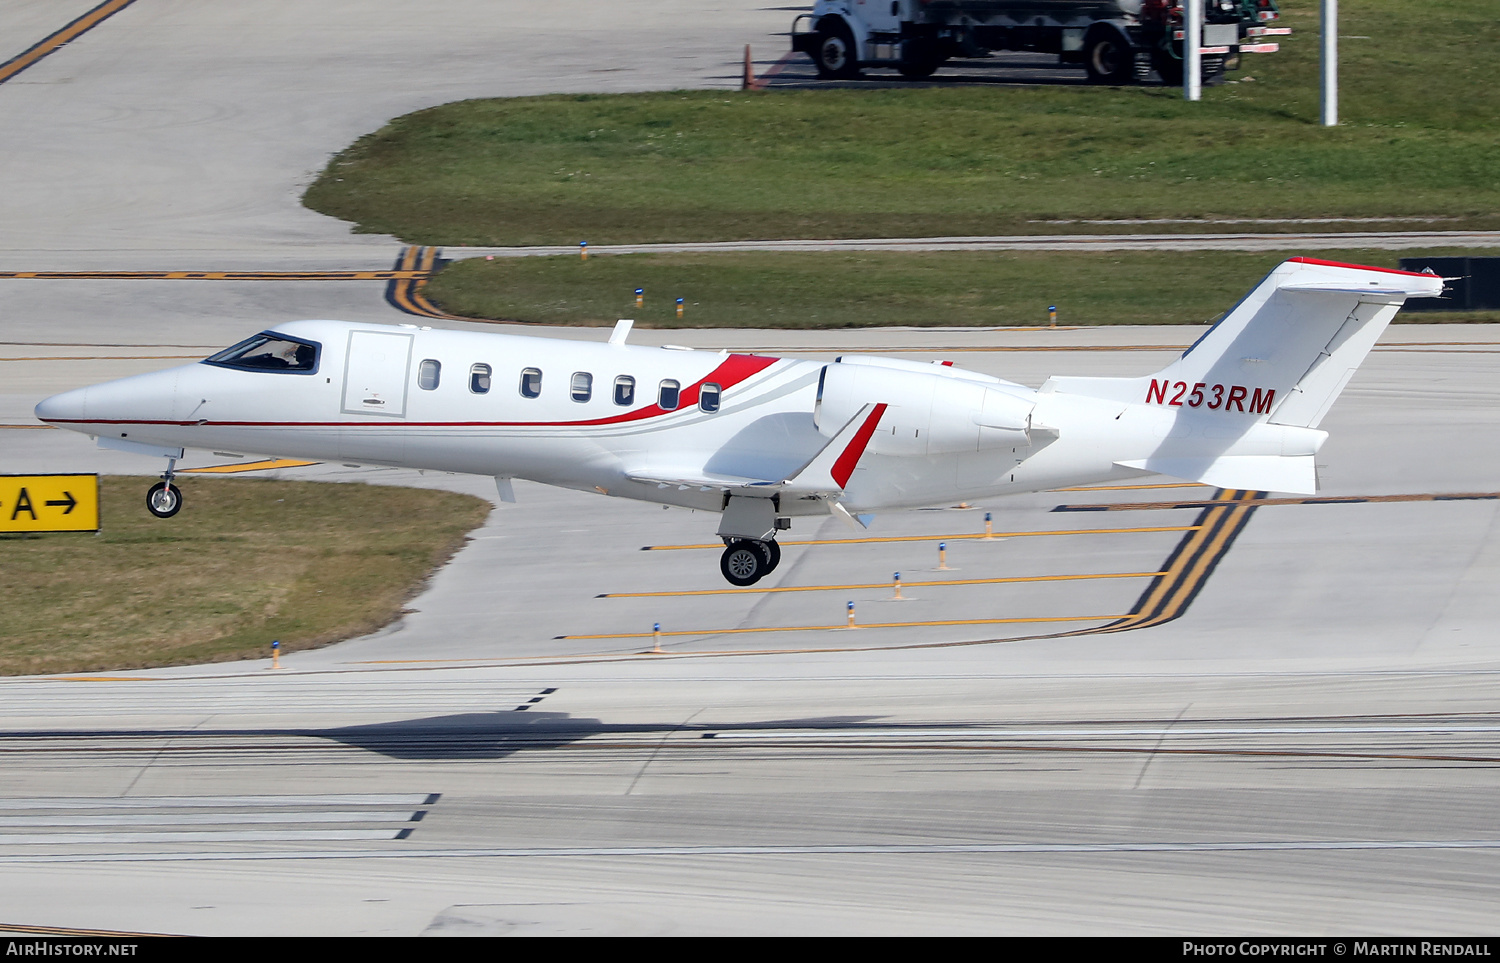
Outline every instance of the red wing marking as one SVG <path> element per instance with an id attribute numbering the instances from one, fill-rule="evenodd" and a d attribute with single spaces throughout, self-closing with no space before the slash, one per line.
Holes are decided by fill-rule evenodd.
<path id="1" fill-rule="evenodd" d="M 841 489 L 845 487 L 888 405 L 882 403 L 877 405 L 857 432 L 846 449 L 836 460 L 831 471 L 832 478 Z"/>

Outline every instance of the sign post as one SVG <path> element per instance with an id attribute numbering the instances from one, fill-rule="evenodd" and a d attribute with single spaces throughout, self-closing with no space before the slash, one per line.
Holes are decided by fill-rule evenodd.
<path id="1" fill-rule="evenodd" d="M 0 532 L 34 532 L 99 531 L 99 487 L 97 474 L 61 474 L 57 475 L 0 475 Z"/>
<path id="2" fill-rule="evenodd" d="M 1322 0 L 1321 11 L 1320 59 L 1321 73 L 1321 126 L 1338 126 L 1337 47 L 1337 0 Z"/>

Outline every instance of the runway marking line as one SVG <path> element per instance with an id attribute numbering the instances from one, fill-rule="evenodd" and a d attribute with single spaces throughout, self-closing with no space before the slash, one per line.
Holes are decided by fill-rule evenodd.
<path id="1" fill-rule="evenodd" d="M 311 466 L 319 464 L 321 462 L 292 459 L 268 459 L 259 461 L 244 463 L 236 463 L 179 470 L 178 474 L 226 474 Z"/>
<path id="2" fill-rule="evenodd" d="M 876 583 L 836 585 L 786 586 L 767 588 L 737 588 L 646 592 L 601 593 L 594 598 L 631 598 L 750 594 L 821 591 L 891 589 L 893 582 L 885 581 Z M 1136 572 L 1024 576 L 928 581 L 902 581 L 902 588 L 941 586 L 952 586 L 1102 579 L 1155 577 L 1166 573 L 1159 572 Z"/>
<path id="3" fill-rule="evenodd" d="M 400 270 L 366 270 L 330 271 L 210 271 L 200 272 L 178 271 L 32 271 L 0 272 L 0 279 L 81 280 L 221 280 L 244 281 L 310 281 L 426 279 L 430 271 Z"/>
<path id="4" fill-rule="evenodd" d="M 1019 537 L 1091 535 L 1098 534 L 1149 533 L 1190 531 L 1197 526 L 1161 526 L 1118 528 L 996 532 L 989 536 L 982 532 L 972 533 L 901 536 L 878 536 L 837 539 L 821 539 L 777 542 L 784 548 L 826 545 L 912 542 L 921 541 L 943 541 L 973 539 L 1000 541 L 1004 539 Z M 702 543 L 696 544 L 642 546 L 641 551 L 695 550 L 720 549 L 724 547 L 722 543 Z"/>
<path id="5" fill-rule="evenodd" d="M 1242 503 L 1255 507 L 1301 505 L 1334 505 L 1436 501 L 1500 500 L 1500 492 L 1458 492 L 1454 493 L 1431 493 L 1361 496 L 1317 496 L 1272 498 L 1262 497 Z M 1219 503 L 1209 500 L 1193 500 L 1180 502 L 1133 502 L 1092 505 L 1060 505 L 1053 508 L 1052 512 L 1078 512 L 1181 509 L 1211 507 Z"/>
<path id="6" fill-rule="evenodd" d="M 4 83 L 94 27 L 135 1 L 133 0 L 106 0 L 16 56 L 0 64 L 0 83 Z"/>
<path id="7" fill-rule="evenodd" d="M 163 937 L 180 938 L 180 934 L 173 934 L 150 932 L 119 931 L 51 926 L 0 923 L 0 934 L 18 934 L 30 936 L 52 936 L 82 938 L 150 938 Z"/>
<path id="8" fill-rule="evenodd" d="M 0 362 L 39 362 L 62 361 L 105 360 L 153 360 L 200 359 L 202 355 L 153 355 L 149 356 L 47 356 L 25 357 L 6 357 L 0 358 Z"/>
<path id="9" fill-rule="evenodd" d="M 960 620 L 943 620 L 876 623 L 861 623 L 851 628 L 845 624 L 802 626 L 778 626 L 699 630 L 681 630 L 654 632 L 569 635 L 555 636 L 554 640 L 574 640 L 652 638 L 658 634 L 664 637 L 679 636 L 720 635 L 808 631 L 855 631 L 869 629 L 975 625 L 1020 624 L 1117 620 L 1123 616 L 1050 616 Z"/>

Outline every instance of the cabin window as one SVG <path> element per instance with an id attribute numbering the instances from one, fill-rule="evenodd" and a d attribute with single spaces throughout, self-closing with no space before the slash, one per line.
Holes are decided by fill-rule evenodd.
<path id="1" fill-rule="evenodd" d="M 667 379 L 660 382 L 658 405 L 665 410 L 674 410 L 678 407 L 680 398 L 680 383 L 675 380 Z"/>
<path id="2" fill-rule="evenodd" d="M 522 396 L 528 398 L 536 398 L 541 394 L 542 372 L 537 368 L 525 368 L 521 373 L 519 390 Z"/>
<path id="3" fill-rule="evenodd" d="M 705 412 L 714 412 L 719 411 L 721 399 L 721 386 L 713 383 L 706 383 L 701 387 L 699 395 L 699 408 Z"/>
<path id="4" fill-rule="evenodd" d="M 433 359 L 426 359 L 419 364 L 419 375 L 418 379 L 419 387 L 424 390 L 433 390 L 437 388 L 440 382 L 441 363 Z"/>
<path id="5" fill-rule="evenodd" d="M 635 385 L 635 379 L 631 376 L 623 375 L 617 377 L 614 382 L 613 400 L 616 405 L 629 406 L 634 403 Z"/>
<path id="6" fill-rule="evenodd" d="M 492 370 L 488 364 L 475 364 L 471 366 L 469 387 L 471 392 L 478 394 L 488 393 L 491 387 Z"/>
<path id="7" fill-rule="evenodd" d="M 317 371 L 320 345 L 316 342 L 304 341 L 271 332 L 264 332 L 204 359 L 205 363 L 236 369 L 269 372 L 311 374 Z"/>
<path id="8" fill-rule="evenodd" d="M 571 378 L 570 385 L 570 393 L 573 401 L 582 403 L 590 401 L 592 390 L 592 374 L 587 372 L 574 372 Z"/>

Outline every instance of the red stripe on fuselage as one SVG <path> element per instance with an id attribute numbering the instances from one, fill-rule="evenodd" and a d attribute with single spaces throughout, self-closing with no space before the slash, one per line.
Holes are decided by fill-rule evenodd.
<path id="1" fill-rule="evenodd" d="M 418 422 L 403 420 L 308 422 L 196 421 L 139 420 L 89 418 L 81 419 L 52 419 L 48 424 L 93 424 L 258 427 L 388 427 L 395 425 L 414 427 L 587 427 L 621 424 L 657 417 L 697 405 L 703 384 L 716 383 L 726 391 L 776 363 L 780 358 L 733 354 L 699 381 L 681 390 L 677 409 L 664 409 L 658 403 L 609 417 L 575 421 L 542 422 L 527 421 Z"/>
<path id="2" fill-rule="evenodd" d="M 877 405 L 843 453 L 836 460 L 831 470 L 831 475 L 840 488 L 846 487 L 848 480 L 862 455 L 880 420 L 888 405 L 882 403 Z"/>

